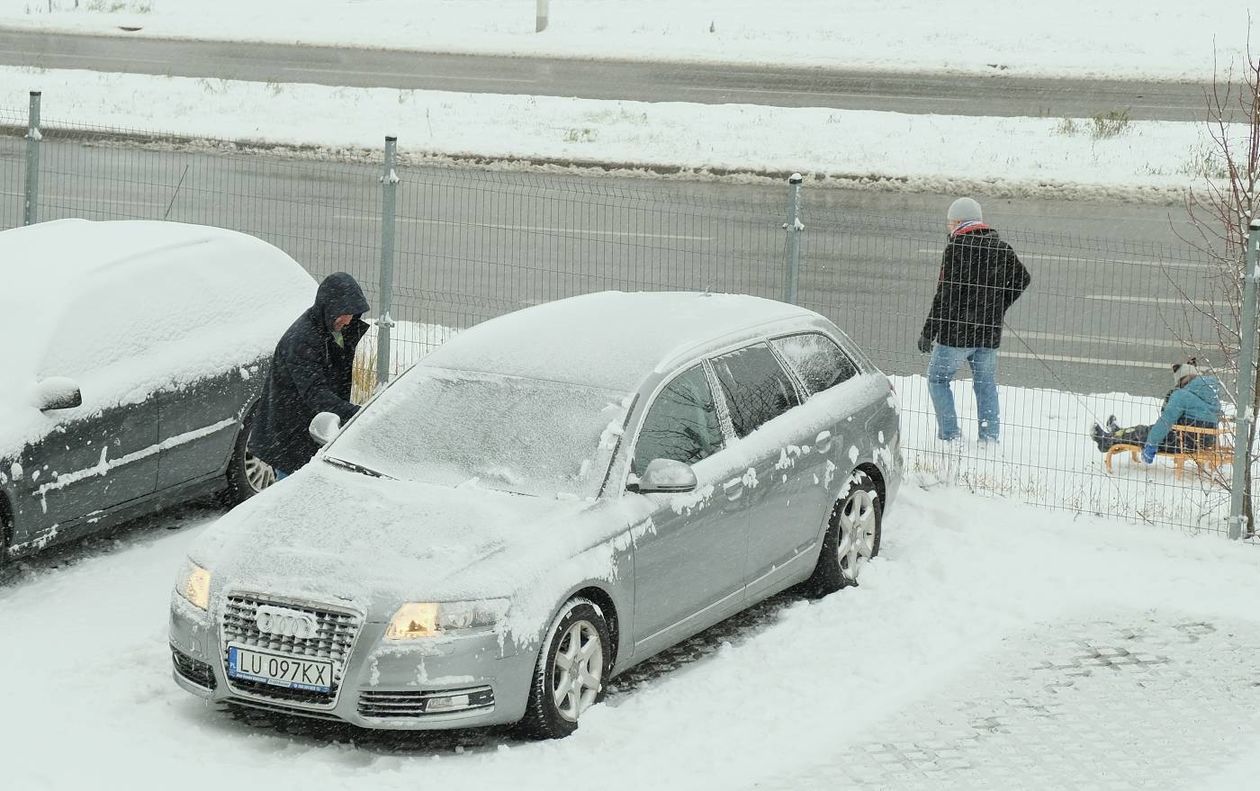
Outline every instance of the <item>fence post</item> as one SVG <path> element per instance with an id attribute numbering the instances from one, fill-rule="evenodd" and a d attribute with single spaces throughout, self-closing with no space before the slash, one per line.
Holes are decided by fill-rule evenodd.
<path id="1" fill-rule="evenodd" d="M 1232 470 L 1230 513 L 1228 527 L 1228 538 L 1239 539 L 1246 528 L 1249 533 L 1251 527 L 1244 524 L 1245 487 L 1254 418 L 1252 409 L 1255 355 L 1257 344 L 1257 288 L 1260 283 L 1260 216 L 1250 221 L 1247 243 L 1243 299 L 1239 332 L 1240 344 L 1237 390 L 1236 438 Z"/>
<path id="2" fill-rule="evenodd" d="M 38 222 L 39 186 L 39 146 L 42 136 L 40 129 L 40 111 L 41 91 L 31 91 L 30 96 L 26 153 L 26 169 L 23 224 L 30 225 Z"/>
<path id="3" fill-rule="evenodd" d="M 787 233 L 787 263 L 784 282 L 784 301 L 791 304 L 797 304 L 798 298 L 800 255 L 800 234 L 805 228 L 800 219 L 801 186 L 804 179 L 800 173 L 793 173 L 789 178 L 789 194 L 787 220 L 783 226 Z"/>
<path id="4" fill-rule="evenodd" d="M 387 135 L 385 145 L 385 158 L 383 175 L 380 179 L 383 187 L 381 265 L 379 286 L 381 303 L 378 311 L 377 328 L 377 350 L 376 373 L 377 389 L 389 382 L 391 367 L 391 328 L 395 325 L 391 315 L 394 266 L 395 219 L 397 185 L 399 181 L 396 171 L 396 137 Z"/>
<path id="5" fill-rule="evenodd" d="M 542 32 L 547 28 L 549 12 L 549 0 L 537 0 L 536 5 L 536 32 Z"/>

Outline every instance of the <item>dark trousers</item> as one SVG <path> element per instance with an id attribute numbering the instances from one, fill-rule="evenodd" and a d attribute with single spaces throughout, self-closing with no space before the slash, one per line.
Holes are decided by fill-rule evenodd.
<path id="1" fill-rule="evenodd" d="M 1176 426 L 1188 426 L 1204 428 L 1217 428 L 1212 424 L 1189 420 L 1184 420 L 1173 427 L 1158 448 L 1159 452 L 1168 453 L 1187 452 L 1215 445 L 1215 437 L 1194 432 L 1179 432 Z M 1145 445 L 1150 432 L 1150 425 L 1137 425 L 1130 427 L 1120 428 L 1112 432 L 1100 432 L 1095 436 L 1100 452 L 1104 452 L 1116 444 Z"/>

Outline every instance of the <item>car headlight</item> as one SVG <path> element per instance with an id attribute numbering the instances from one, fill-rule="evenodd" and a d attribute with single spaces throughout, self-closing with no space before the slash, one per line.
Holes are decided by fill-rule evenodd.
<path id="1" fill-rule="evenodd" d="M 208 610 L 210 593 L 211 573 L 192 561 L 187 559 L 176 584 L 176 591 L 191 604 L 203 610 Z"/>
<path id="2" fill-rule="evenodd" d="M 494 626 L 503 618 L 507 611 L 510 602 L 506 599 L 488 599 L 472 601 L 429 603 L 404 603 L 392 617 L 385 633 L 386 640 L 404 640 L 430 637 L 449 632 Z"/>

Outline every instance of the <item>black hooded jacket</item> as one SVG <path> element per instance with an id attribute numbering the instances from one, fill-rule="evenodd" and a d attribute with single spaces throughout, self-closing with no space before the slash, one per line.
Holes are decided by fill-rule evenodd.
<path id="1" fill-rule="evenodd" d="M 991 228 L 981 227 L 951 236 L 943 255 L 937 291 L 922 332 L 923 336 L 946 346 L 965 348 L 996 348 L 1000 346 L 1004 314 L 1030 284 L 1032 278 L 1010 246 Z"/>
<path id="2" fill-rule="evenodd" d="M 360 317 L 370 308 L 358 283 L 348 273 L 338 272 L 326 277 L 318 288 L 315 304 L 298 318 L 283 335 L 276 348 L 266 383 L 254 414 L 248 446 L 251 453 L 279 470 L 291 473 L 307 463 L 319 449 L 308 433 L 310 421 L 320 412 L 332 412 L 340 416 L 344 424 L 359 408 L 350 401 L 353 362 L 356 347 L 369 327 Z M 333 335 L 333 322 L 339 315 L 353 314 L 354 318 L 342 332 L 343 343 L 338 346 Z"/>

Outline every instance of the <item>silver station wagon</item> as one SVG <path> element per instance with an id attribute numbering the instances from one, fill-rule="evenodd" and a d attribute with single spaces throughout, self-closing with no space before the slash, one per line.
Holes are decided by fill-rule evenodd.
<path id="1" fill-rule="evenodd" d="M 390 729 L 435 729 L 515 723 L 530 737 L 569 735 L 612 676 L 767 597 L 793 586 L 819 597 L 856 582 L 865 562 L 879 553 L 881 521 L 902 480 L 897 399 L 889 381 L 834 324 L 805 308 L 734 294 L 604 292 L 527 308 L 465 330 L 393 382 L 342 428 L 331 414 L 316 416 L 310 433 L 325 446 L 312 463 L 226 515 L 199 537 L 176 583 L 169 622 L 175 679 L 182 688 L 211 701 Z"/>

